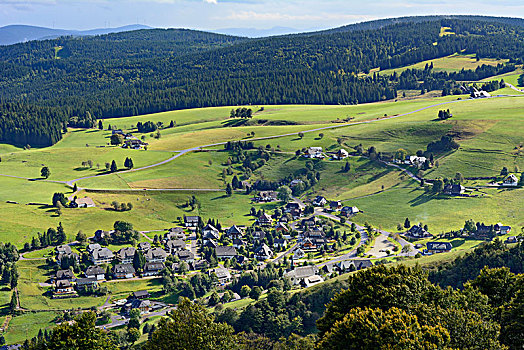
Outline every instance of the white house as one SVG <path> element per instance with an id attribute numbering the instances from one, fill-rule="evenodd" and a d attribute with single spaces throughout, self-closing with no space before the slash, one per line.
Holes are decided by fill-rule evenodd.
<path id="1" fill-rule="evenodd" d="M 323 151 L 322 147 L 310 147 L 304 152 L 303 156 L 307 158 L 321 159 L 324 158 Z"/>
<path id="2" fill-rule="evenodd" d="M 410 164 L 419 168 L 423 167 L 427 159 L 426 157 L 412 156 L 408 156 L 407 159 L 407 164 Z"/>
<path id="3" fill-rule="evenodd" d="M 502 186 L 513 187 L 518 186 L 518 178 L 513 174 L 509 174 L 503 181 Z"/>
<path id="4" fill-rule="evenodd" d="M 348 157 L 349 157 L 349 153 L 344 149 L 340 149 L 334 156 L 334 159 L 338 159 L 339 160 L 344 159 Z"/>

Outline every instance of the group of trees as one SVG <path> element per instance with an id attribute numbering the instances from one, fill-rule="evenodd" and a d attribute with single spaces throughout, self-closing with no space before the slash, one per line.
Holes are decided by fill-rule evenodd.
<path id="1" fill-rule="evenodd" d="M 448 135 L 443 135 L 440 140 L 430 142 L 427 146 L 427 152 L 430 153 L 438 153 L 450 151 L 455 150 L 459 148 L 459 144 L 454 140 L 452 136 Z"/>
<path id="2" fill-rule="evenodd" d="M 248 119 L 252 118 L 253 114 L 253 112 L 251 108 L 241 107 L 242 108 L 232 109 L 230 113 L 230 118 L 235 118 Z"/>
<path id="3" fill-rule="evenodd" d="M 67 236 L 61 222 L 60 222 L 57 228 L 49 228 L 42 233 L 38 232 L 37 235 L 32 237 L 31 242 L 26 242 L 24 245 L 24 250 L 27 251 L 39 249 L 44 248 L 51 246 L 56 246 L 64 244 L 67 240 Z"/>
<path id="4" fill-rule="evenodd" d="M 447 110 L 439 110 L 438 115 L 438 119 L 441 120 L 445 120 L 451 118 L 453 116 L 449 109 Z"/>
<path id="5" fill-rule="evenodd" d="M 0 281 L 2 285 L 7 286 L 13 289 L 18 285 L 19 274 L 17 269 L 16 264 L 19 258 L 19 254 L 16 247 L 10 243 L 0 243 L 0 273 L 1 279 Z"/>
<path id="6" fill-rule="evenodd" d="M 113 201 L 111 204 L 111 205 L 115 211 L 129 211 L 133 209 L 133 207 L 132 203 L 118 203 L 117 201 Z"/>

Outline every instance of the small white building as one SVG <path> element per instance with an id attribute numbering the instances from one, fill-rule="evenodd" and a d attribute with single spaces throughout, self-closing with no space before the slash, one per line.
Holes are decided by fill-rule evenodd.
<path id="1" fill-rule="evenodd" d="M 502 186 L 511 187 L 519 186 L 518 185 L 518 178 L 513 174 L 509 174 L 503 181 Z"/>
<path id="2" fill-rule="evenodd" d="M 334 156 L 334 159 L 338 159 L 339 160 L 344 159 L 348 157 L 349 157 L 349 153 L 344 149 L 340 149 Z"/>
<path id="3" fill-rule="evenodd" d="M 304 152 L 303 156 L 307 158 L 319 159 L 323 159 L 324 158 L 323 151 L 322 147 L 310 147 Z"/>
<path id="4" fill-rule="evenodd" d="M 419 168 L 423 167 L 427 159 L 426 157 L 412 156 L 408 156 L 406 162 L 406 164 L 412 165 L 417 167 Z"/>

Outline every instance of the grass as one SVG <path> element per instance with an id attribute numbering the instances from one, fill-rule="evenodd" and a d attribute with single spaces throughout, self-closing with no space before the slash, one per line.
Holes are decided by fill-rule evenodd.
<path id="1" fill-rule="evenodd" d="M 46 329 L 50 330 L 57 324 L 53 321 L 56 317 L 56 313 L 52 312 L 39 312 L 37 313 L 26 313 L 15 317 L 10 321 L 8 331 L 5 335 L 5 337 L 7 344 L 12 344 L 23 343 L 25 339 L 30 339 L 37 336 L 40 329 Z"/>
<path id="2" fill-rule="evenodd" d="M 433 70 L 436 72 L 442 71 L 449 72 L 457 72 L 462 69 L 473 70 L 482 65 L 488 65 L 495 66 L 500 63 L 505 63 L 509 60 L 501 60 L 484 58 L 477 61 L 475 53 L 466 55 L 462 54 L 454 54 L 449 56 L 444 57 L 420 62 L 415 64 L 404 67 L 379 71 L 384 75 L 390 75 L 394 72 L 400 73 L 408 69 L 424 69 L 427 63 L 429 65 L 433 62 Z M 447 35 L 453 34 L 450 32 L 441 32 L 441 36 L 444 33 Z M 375 70 L 370 73 L 372 73 L 378 70 Z"/>

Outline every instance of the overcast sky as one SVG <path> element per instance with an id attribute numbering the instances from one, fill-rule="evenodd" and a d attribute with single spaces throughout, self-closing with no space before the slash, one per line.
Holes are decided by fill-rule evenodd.
<path id="1" fill-rule="evenodd" d="M 376 0 L 372 1 L 358 0 L 0 0 L 0 26 L 11 24 L 25 24 L 68 29 L 87 29 L 103 27 L 114 27 L 138 23 L 156 27 L 179 27 L 209 30 L 225 28 L 269 28 L 277 26 L 297 28 L 301 30 L 327 28 L 373 19 L 412 15 L 443 14 L 474 14 L 519 17 L 524 17 L 524 0 Z"/>

